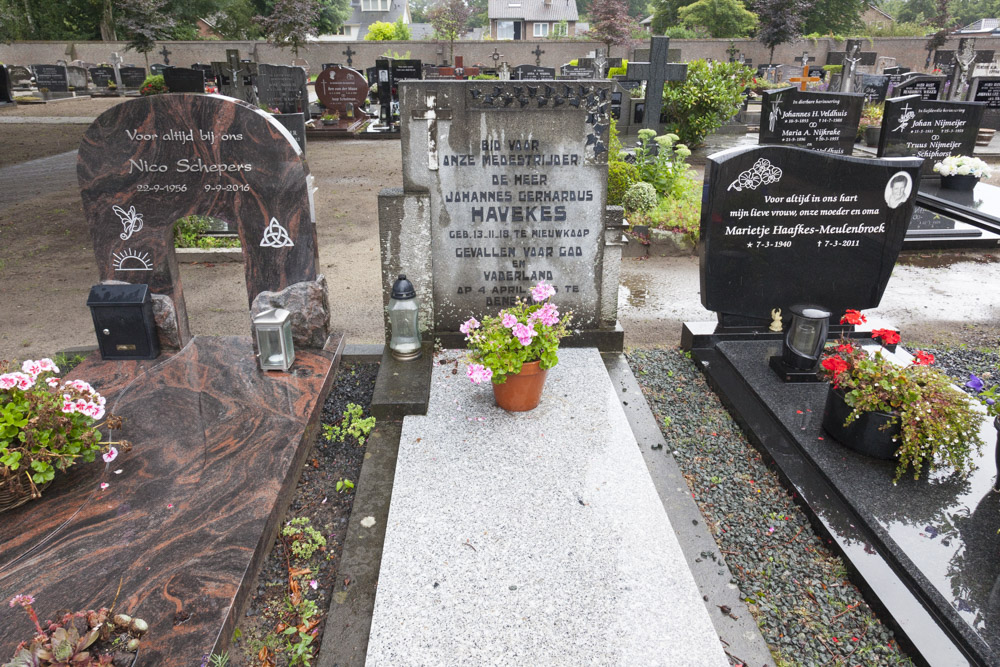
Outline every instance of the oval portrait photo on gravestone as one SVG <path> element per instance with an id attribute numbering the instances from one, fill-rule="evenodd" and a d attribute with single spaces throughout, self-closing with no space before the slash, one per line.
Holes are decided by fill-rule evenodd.
<path id="1" fill-rule="evenodd" d="M 900 171 L 892 176 L 886 186 L 884 194 L 886 203 L 890 209 L 894 209 L 906 202 L 912 189 L 912 180 L 908 173 Z"/>

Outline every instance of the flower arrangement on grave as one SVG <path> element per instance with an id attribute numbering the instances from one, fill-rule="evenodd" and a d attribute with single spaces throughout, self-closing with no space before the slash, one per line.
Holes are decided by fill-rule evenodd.
<path id="1" fill-rule="evenodd" d="M 557 365 L 559 341 L 569 333 L 570 312 L 561 315 L 556 305 L 549 300 L 555 293 L 555 288 L 540 281 L 530 290 L 533 304 L 518 298 L 516 305 L 502 310 L 495 316 L 486 316 L 481 323 L 472 317 L 460 326 L 460 330 L 466 337 L 469 354 L 468 377 L 475 384 L 491 380 L 497 404 L 506 409 L 518 411 L 533 409 L 538 403 L 547 370 Z M 504 389 L 497 389 L 515 379 L 519 381 Z M 519 395 L 525 389 L 532 395 L 523 397 Z"/>
<path id="2" fill-rule="evenodd" d="M 944 176 L 962 176 L 969 175 L 978 178 L 988 178 L 991 174 L 991 170 L 988 164 L 981 159 L 969 156 L 957 155 L 959 156 L 949 156 L 934 164 L 933 171 Z"/>
<path id="3" fill-rule="evenodd" d="M 34 596 L 21 594 L 13 597 L 9 602 L 9 607 L 22 606 L 34 625 L 35 634 L 31 639 L 18 644 L 12 657 L 3 667 L 11 667 L 72 665 L 76 667 L 90 667 L 104 665 L 131 665 L 140 646 L 140 639 L 148 630 L 148 625 L 144 620 L 120 613 L 115 614 L 107 608 L 83 611 L 61 613 L 56 619 L 40 622 L 34 606 Z"/>
<path id="4" fill-rule="evenodd" d="M 149 96 L 167 93 L 170 92 L 165 83 L 163 75 L 151 75 L 146 77 L 139 91 L 142 96 Z"/>
<path id="5" fill-rule="evenodd" d="M 59 369 L 51 359 L 26 360 L 19 371 L 9 372 L 9 362 L 0 363 L 0 510 L 12 508 L 32 498 L 40 497 L 42 488 L 53 480 L 57 471 L 64 472 L 80 461 L 92 462 L 103 449 L 104 462 L 111 462 L 118 455 L 117 444 L 125 450 L 131 446 L 126 442 L 102 441 L 99 429 L 103 426 L 119 428 L 121 420 L 108 415 L 106 420 L 105 398 L 83 380 L 63 380 L 57 377 Z"/>
<path id="6" fill-rule="evenodd" d="M 890 329 L 881 328 L 879 329 L 873 329 L 871 333 L 873 339 L 877 341 L 882 345 L 888 347 L 892 351 L 896 350 L 894 346 L 900 342 L 900 335 L 898 331 Z"/>
<path id="7" fill-rule="evenodd" d="M 321 120 L 326 124 L 330 124 L 338 122 L 340 119 L 340 113 L 336 110 L 332 110 L 332 111 L 321 116 Z"/>
<path id="8" fill-rule="evenodd" d="M 831 392 L 837 392 L 851 410 L 843 426 L 847 427 L 867 413 L 883 413 L 887 418 L 883 429 L 899 432 L 891 438 L 896 447 L 894 456 L 898 461 L 893 482 L 897 482 L 911 466 L 915 480 L 924 469 L 948 468 L 961 473 L 971 470 L 972 450 L 979 452 L 984 444 L 979 435 L 982 416 L 974 407 L 970 397 L 954 386 L 944 373 L 932 367 L 934 356 L 918 349 L 910 366 L 901 366 L 883 357 L 881 350 L 869 353 L 848 339 L 839 339 L 821 362 L 821 375 L 831 382 Z"/>
<path id="9" fill-rule="evenodd" d="M 970 373 L 969 380 L 964 386 L 973 392 L 986 409 L 988 415 L 996 419 L 1000 418 L 1000 389 L 1000 385 L 994 385 L 987 388 L 984 378 L 989 375 L 985 373 L 983 378 Z"/>

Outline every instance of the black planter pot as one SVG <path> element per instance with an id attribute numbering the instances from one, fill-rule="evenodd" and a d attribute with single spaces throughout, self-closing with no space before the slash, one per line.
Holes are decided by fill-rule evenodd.
<path id="1" fill-rule="evenodd" d="M 951 175 L 951 176 L 941 176 L 941 188 L 962 191 L 972 191 L 978 183 L 980 179 L 972 175 Z"/>
<path id="2" fill-rule="evenodd" d="M 994 427 L 997 432 L 997 439 L 995 453 L 995 462 L 997 466 L 997 472 L 998 476 L 995 486 L 996 490 L 1000 490 L 1000 416 L 994 418 Z"/>
<path id="3" fill-rule="evenodd" d="M 847 426 L 843 426 L 852 409 L 846 402 L 842 391 L 834 389 L 831 384 L 829 389 L 822 422 L 823 428 L 841 444 L 861 454 L 875 458 L 886 460 L 894 459 L 899 443 L 901 428 L 899 422 L 888 428 L 882 428 L 894 418 L 890 414 L 878 412 L 864 413 Z"/>

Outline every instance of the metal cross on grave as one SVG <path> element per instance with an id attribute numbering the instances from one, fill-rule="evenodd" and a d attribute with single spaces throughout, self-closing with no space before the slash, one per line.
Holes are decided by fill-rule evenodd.
<path id="1" fill-rule="evenodd" d="M 494 67 L 496 67 L 503 56 L 502 54 L 499 54 L 498 50 L 495 46 L 493 54 L 489 57 L 494 61 Z"/>
<path id="2" fill-rule="evenodd" d="M 736 56 L 740 53 L 740 49 L 736 48 L 734 42 L 731 41 L 728 48 L 725 51 L 729 58 L 729 62 L 736 62 Z"/>
<path id="3" fill-rule="evenodd" d="M 535 50 L 531 52 L 536 56 L 536 66 L 540 66 L 541 55 L 545 53 L 545 51 L 540 49 L 540 45 L 536 45 Z"/>
<path id="4" fill-rule="evenodd" d="M 438 139 L 437 126 L 437 120 L 452 120 L 452 109 L 437 107 L 437 91 L 428 91 L 425 95 L 425 107 L 421 109 L 414 109 L 411 114 L 412 120 L 428 120 L 427 132 L 428 146 L 428 170 L 438 170 L 438 150 L 437 143 Z"/>
<path id="5" fill-rule="evenodd" d="M 821 77 L 809 77 L 809 64 L 810 60 L 815 60 L 815 57 L 810 57 L 807 51 L 802 54 L 801 61 L 803 68 L 801 77 L 790 77 L 789 80 L 792 83 L 800 83 L 800 91 L 806 91 L 808 83 L 813 83 L 821 81 Z M 795 58 L 796 61 L 800 60 L 799 58 Z"/>
<path id="6" fill-rule="evenodd" d="M 662 107 L 663 85 L 669 81 L 682 81 L 686 79 L 687 69 L 687 64 L 679 63 L 667 63 L 668 55 L 669 37 L 653 36 L 651 40 L 649 62 L 628 62 L 627 76 L 629 80 L 646 80 L 645 107 L 643 119 L 643 128 L 653 129 L 659 133 L 659 124 Z"/>
<path id="7" fill-rule="evenodd" d="M 165 43 L 159 53 L 163 56 L 163 63 L 166 65 L 170 65 L 169 56 L 172 52 L 168 50 Z"/>
<path id="8" fill-rule="evenodd" d="M 357 52 L 351 49 L 350 44 L 347 49 L 341 53 L 346 56 L 347 60 L 346 61 L 348 66 L 350 67 L 353 65 L 352 56 L 356 54 Z"/>

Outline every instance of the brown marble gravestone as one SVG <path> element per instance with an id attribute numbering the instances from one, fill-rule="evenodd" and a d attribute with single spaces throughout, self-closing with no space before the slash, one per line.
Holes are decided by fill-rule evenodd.
<path id="1" fill-rule="evenodd" d="M 350 68 L 335 66 L 326 69 L 319 74 L 315 82 L 315 89 L 317 96 L 327 109 L 338 112 L 342 115 L 346 112 L 346 104 L 352 104 L 355 109 L 363 107 L 370 85 L 360 73 Z"/>
<path id="2" fill-rule="evenodd" d="M 190 338 L 181 282 L 173 246 L 173 224 L 179 218 L 196 214 L 222 219 L 238 231 L 243 249 L 249 303 L 262 291 L 278 291 L 297 283 L 317 280 L 318 254 L 308 166 L 292 136 L 268 114 L 233 98 L 214 95 L 171 94 L 140 98 L 117 105 L 100 116 L 88 129 L 80 146 L 77 169 L 84 209 L 90 227 L 100 279 L 149 284 L 154 293 L 168 296 L 174 303 L 179 346 Z"/>

